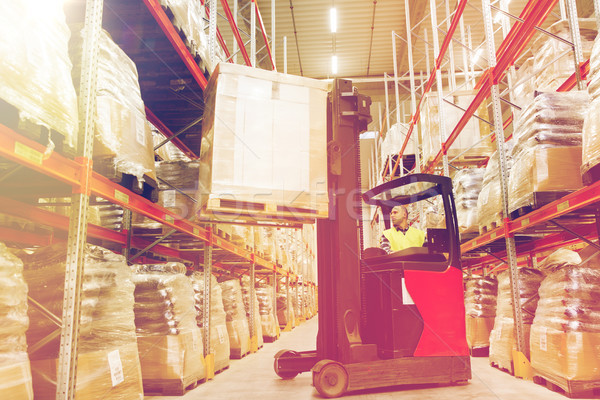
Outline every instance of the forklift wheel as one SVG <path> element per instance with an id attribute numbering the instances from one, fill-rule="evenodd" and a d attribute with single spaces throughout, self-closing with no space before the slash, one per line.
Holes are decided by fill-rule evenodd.
<path id="1" fill-rule="evenodd" d="M 333 398 L 341 396 L 346 392 L 348 385 L 348 375 L 345 369 L 340 363 L 329 360 L 322 360 L 313 367 L 313 384 L 319 393 L 326 398 Z"/>
<path id="2" fill-rule="evenodd" d="M 286 372 L 278 370 L 278 360 L 282 358 L 298 356 L 297 352 L 290 350 L 281 350 L 275 355 L 274 368 L 276 373 L 280 378 L 288 380 L 294 378 L 299 374 L 296 372 L 286 371 Z"/>

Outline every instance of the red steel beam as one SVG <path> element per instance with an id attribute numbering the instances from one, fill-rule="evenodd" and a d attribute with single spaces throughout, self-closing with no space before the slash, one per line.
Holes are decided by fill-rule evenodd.
<path id="1" fill-rule="evenodd" d="M 562 92 L 569 91 L 575 87 L 577 83 L 576 73 L 573 73 L 556 91 Z M 580 64 L 580 70 L 581 80 L 586 79 L 589 73 L 590 69 L 590 61 L 589 59 Z"/>
<path id="2" fill-rule="evenodd" d="M 167 127 L 163 123 L 147 106 L 145 106 L 146 116 L 148 121 L 154 125 L 162 134 L 168 138 L 173 137 L 174 133 Z M 199 157 L 190 149 L 177 137 L 176 137 L 171 140 L 173 144 L 187 156 L 193 160 L 197 159 Z"/>
<path id="3" fill-rule="evenodd" d="M 269 57 L 271 63 L 274 71 L 276 71 L 276 66 L 274 61 L 266 32 L 266 30 L 259 9 L 258 5 L 255 0 L 251 0 L 255 5 L 256 15 L 258 19 L 261 31 L 265 44 Z"/>
<path id="4" fill-rule="evenodd" d="M 224 39 L 218 27 L 217 28 L 217 38 L 220 44 L 220 45 L 224 52 L 227 58 L 228 62 L 233 63 L 232 59 L 229 57 L 231 56 Z M 210 20 L 210 11 L 207 7 L 205 10 L 207 15 L 207 19 Z M 205 5 L 205 0 L 200 0 L 202 5 Z"/>
<path id="5" fill-rule="evenodd" d="M 222 6 L 232 30 L 234 36 L 238 44 L 241 53 L 247 66 L 252 66 L 250 59 L 247 52 L 243 41 L 240 35 L 239 30 L 234 20 L 234 17 L 230 8 L 227 0 L 221 0 Z"/>
<path id="6" fill-rule="evenodd" d="M 203 91 L 207 85 L 207 80 L 193 58 L 169 19 L 163 10 L 158 0 L 143 0 L 149 10 L 165 34 L 196 81 Z"/>
<path id="7" fill-rule="evenodd" d="M 0 241 L 5 242 L 11 242 L 29 245 L 44 246 L 52 245 L 56 241 L 52 234 L 47 235 L 43 235 L 38 233 L 26 232 L 21 230 L 17 230 L 6 227 L 0 227 Z"/>

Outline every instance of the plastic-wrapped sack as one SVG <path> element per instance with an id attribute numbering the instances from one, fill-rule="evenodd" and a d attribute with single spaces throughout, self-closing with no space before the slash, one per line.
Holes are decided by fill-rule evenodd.
<path id="1" fill-rule="evenodd" d="M 541 71 L 535 78 L 536 89 L 543 91 L 556 91 L 573 73 L 575 68 L 573 56 L 572 47 L 565 43 L 545 35 L 538 35 L 532 44 L 532 52 L 534 56 L 534 70 Z M 583 55 L 583 59 L 589 59 L 597 32 L 596 23 L 594 18 L 580 18 L 578 21 Z M 569 21 L 563 20 L 555 23 L 547 29 L 550 33 L 568 41 L 572 40 L 568 22 Z"/>
<path id="2" fill-rule="evenodd" d="M 590 71 L 588 75 L 588 92 L 593 102 L 600 96 L 600 37 L 596 36 L 592 50 L 590 58 Z"/>
<path id="3" fill-rule="evenodd" d="M 134 320 L 134 289 L 131 272 L 123 257 L 99 246 L 87 245 L 85 249 L 78 351 L 78 364 L 76 396 L 87 398 L 143 399 L 142 380 Z M 36 250 L 33 254 L 21 256 L 25 266 L 24 273 L 31 297 L 55 315 L 62 316 L 65 272 L 67 253 L 65 244 L 61 243 Z M 56 325 L 35 307 L 28 307 L 30 326 L 27 333 L 33 378 L 35 398 L 54 399 L 56 388 L 56 374 L 60 335 L 32 353 L 32 347 L 57 329 Z"/>
<path id="4" fill-rule="evenodd" d="M 490 230 L 495 222 L 499 226 L 503 218 L 503 213 L 502 200 L 499 176 L 499 165 L 498 154 L 496 151 L 490 158 L 484 172 L 482 187 L 477 200 L 478 218 L 479 231 L 482 235 L 486 230 Z M 512 140 L 505 143 L 505 154 L 507 155 L 506 166 L 509 173 L 512 166 L 512 159 L 509 154 L 512 147 Z"/>
<path id="5" fill-rule="evenodd" d="M 492 277 L 479 277 L 470 279 L 466 283 L 465 300 L 466 322 L 467 341 L 470 349 L 485 348 L 489 346 L 489 341 L 490 333 L 493 327 L 496 313 L 496 308 L 498 284 L 496 279 Z"/>
<path id="6" fill-rule="evenodd" d="M 582 265 L 569 265 L 555 270 L 546 277 L 539 288 L 540 298 L 531 330 L 531 365 L 540 375 L 561 380 L 592 381 L 597 382 L 600 378 L 600 321 L 600 265 L 595 261 Z"/>
<path id="7" fill-rule="evenodd" d="M 271 341 L 276 338 L 277 338 L 279 330 L 279 324 L 273 312 L 273 287 L 269 285 L 259 284 L 256 288 L 256 293 L 258 301 L 260 317 L 262 327 L 263 337 Z"/>
<path id="8" fill-rule="evenodd" d="M 226 314 L 223 306 L 221 286 L 218 284 L 215 276 L 211 274 L 210 316 L 210 353 L 214 355 L 214 371 L 220 371 L 229 366 L 230 362 L 230 346 L 226 320 Z M 196 311 L 196 317 L 197 325 L 202 328 L 204 321 L 204 288 L 205 284 L 203 272 L 194 272 L 190 277 L 194 291 L 194 295 Z"/>
<path id="9" fill-rule="evenodd" d="M 264 343 L 262 326 L 258 300 L 255 291 L 254 302 L 254 324 L 256 331 L 256 339 L 258 348 L 262 347 Z M 242 278 L 242 289 L 243 299 L 246 313 L 246 317 L 250 322 L 250 292 L 251 288 L 250 277 L 245 274 Z M 252 340 L 252 331 L 249 326 L 249 333 Z"/>
<path id="10" fill-rule="evenodd" d="M 582 161 L 581 170 L 580 170 L 586 184 L 592 183 L 593 179 L 585 176 L 589 170 L 600 163 L 600 99 L 598 97 L 592 102 L 584 121 L 582 133 Z M 598 75 L 598 79 L 600 79 L 600 72 Z M 598 45 L 599 49 L 600 52 L 600 45 Z"/>
<path id="11" fill-rule="evenodd" d="M 197 161 L 161 161 L 156 163 L 156 171 L 159 178 L 159 203 L 165 208 L 173 212 L 183 219 L 188 219 L 195 215 L 198 207 L 195 198 L 197 191 L 198 184 L 199 164 Z"/>
<path id="12" fill-rule="evenodd" d="M 569 191 L 578 189 L 582 186 L 580 173 L 581 159 L 581 145 L 583 121 L 589 107 L 589 97 L 585 91 L 540 93 L 522 113 L 513 134 L 515 142 L 512 151 L 513 166 L 510 175 L 508 185 L 509 212 L 534 204 L 533 192 L 554 191 Z"/>
<path id="13" fill-rule="evenodd" d="M 512 351 L 516 349 L 516 342 L 514 336 L 514 327 L 513 306 L 510 282 L 510 271 L 506 270 L 498 275 L 498 294 L 494 327 L 490 335 L 490 344 L 489 357 L 490 363 L 497 365 L 498 367 L 513 371 L 512 362 Z M 524 354 L 529 358 L 529 339 L 531 326 L 538 302 L 537 295 L 537 291 L 544 276 L 540 271 L 522 267 L 518 269 L 520 293 L 519 294 L 520 300 L 523 310 L 522 314 L 525 343 Z"/>
<path id="14" fill-rule="evenodd" d="M 540 271 L 546 275 L 548 275 L 556 271 L 571 265 L 576 265 L 581 264 L 582 260 L 580 256 L 577 252 L 564 248 L 560 248 L 545 258 L 537 267 Z"/>
<path id="15" fill-rule="evenodd" d="M 197 381 L 207 377 L 204 365 L 203 342 L 201 332 L 196 323 L 196 313 L 194 301 L 194 293 L 191 282 L 186 276 L 186 267 L 180 263 L 171 262 L 164 264 L 135 265 L 131 267 L 134 272 L 133 279 L 135 286 L 135 320 L 142 373 L 144 384 L 167 380 L 177 380 L 183 383 Z"/>
<path id="16" fill-rule="evenodd" d="M 72 65 L 68 52 L 70 33 L 66 23 L 62 2 L 19 0 L 1 2 L 0 7 L 0 61 L 0 98 L 14 106 L 19 110 L 21 120 L 28 120 L 61 133 L 70 147 L 76 148 L 78 125 L 78 113 L 76 92 L 71 76 Z"/>
<path id="17" fill-rule="evenodd" d="M 385 137 L 382 142 L 380 148 L 381 162 L 384 167 L 390 158 L 398 155 L 403 144 L 403 136 L 408 130 L 410 124 L 398 123 L 394 123 L 386 133 Z M 389 168 L 393 168 L 393 165 Z"/>
<path id="18" fill-rule="evenodd" d="M 485 169 L 481 168 L 466 168 L 457 172 L 453 180 L 453 184 L 456 196 L 455 200 L 457 211 L 457 217 L 459 225 L 459 231 L 463 233 L 478 232 L 478 225 L 477 202 L 482 186 L 484 173 Z"/>
<path id="19" fill-rule="evenodd" d="M 250 342 L 249 325 L 242 296 L 242 292 L 240 284 L 237 279 L 229 279 L 219 283 L 222 290 L 223 304 L 227 319 L 227 330 L 229 335 L 230 347 L 230 354 L 231 358 L 241 358 L 250 351 Z"/>
<path id="20" fill-rule="evenodd" d="M 281 327 L 285 327 L 289 325 L 290 327 L 294 326 L 295 322 L 295 314 L 294 309 L 291 305 L 291 299 L 292 298 L 288 299 L 288 295 L 285 283 L 280 283 L 279 288 L 277 292 L 277 318 Z M 290 296 L 292 296 L 292 291 L 290 286 Z"/>
<path id="21" fill-rule="evenodd" d="M 522 110 L 513 109 L 513 121 L 518 120 L 522 112 L 533 100 L 536 86 L 535 85 L 535 76 L 533 66 L 534 58 L 530 57 L 521 64 L 515 72 L 513 83 L 513 102 L 519 106 Z"/>
<path id="22" fill-rule="evenodd" d="M 136 65 L 110 37 L 106 31 L 102 30 L 99 39 L 100 43 L 98 59 L 97 96 L 94 149 L 94 167 L 104 174 L 114 174 L 114 171 L 134 175 L 143 183 L 145 175 L 156 181 L 152 133 L 146 118 L 144 104 L 142 100 Z M 77 88 L 79 84 L 83 45 L 83 30 L 75 25 L 69 51 L 74 64 L 73 79 Z"/>
<path id="23" fill-rule="evenodd" d="M 27 343 L 25 333 L 29 324 L 27 312 L 28 308 L 27 298 L 28 292 L 28 287 L 23 277 L 23 262 L 8 250 L 4 243 L 0 242 L 0 315 L 2 315 L 2 324 L 0 328 L 0 398 L 32 400 L 33 396 L 32 379 L 29 358 L 27 352 Z"/>

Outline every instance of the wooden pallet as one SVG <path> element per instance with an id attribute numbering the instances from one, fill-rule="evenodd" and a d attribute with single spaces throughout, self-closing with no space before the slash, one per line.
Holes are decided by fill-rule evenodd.
<path id="1" fill-rule="evenodd" d="M 511 362 L 511 366 L 510 370 L 506 368 L 502 367 L 500 367 L 497 363 L 491 362 L 490 363 L 491 366 L 501 371 L 509 374 L 510 375 L 514 376 L 514 369 L 512 361 Z"/>
<path id="2" fill-rule="evenodd" d="M 242 354 L 241 352 L 240 354 L 241 349 L 240 351 L 231 351 L 230 356 L 231 359 L 241 359 L 247 356 L 250 352 L 248 351 Z"/>
<path id="3" fill-rule="evenodd" d="M 583 398 L 587 399 L 592 398 L 600 398 L 600 381 L 583 381 L 567 380 L 566 378 L 555 376 L 546 376 L 538 371 L 534 371 L 534 378 L 533 376 L 534 383 L 544 386 L 550 390 L 564 395 L 569 398 Z"/>
<path id="4" fill-rule="evenodd" d="M 176 379 L 158 379 L 144 380 L 143 383 L 144 394 L 150 396 L 156 395 L 159 396 L 182 396 L 187 392 L 197 387 L 201 383 L 205 382 L 204 378 L 200 379 L 196 376 L 191 376 L 180 380 Z"/>
<path id="5" fill-rule="evenodd" d="M 94 159 L 94 170 L 114 182 L 133 192 L 138 194 L 154 203 L 158 202 L 159 191 L 157 182 L 152 178 L 144 174 L 144 180 L 142 183 L 136 176 L 118 171 L 115 166 L 112 157 L 100 158 Z"/>
<path id="6" fill-rule="evenodd" d="M 533 199 L 533 204 L 526 206 L 520 208 L 511 212 L 510 213 L 511 219 L 515 219 L 531 212 L 532 211 L 559 199 L 572 192 L 570 191 L 551 191 L 547 192 L 534 192 L 532 197 Z"/>
<path id="7" fill-rule="evenodd" d="M 481 227 L 480 228 L 480 234 L 482 235 L 491 231 L 503 225 L 502 220 L 491 221 L 488 225 Z"/>
<path id="8" fill-rule="evenodd" d="M 584 173 L 582 175 L 582 180 L 584 185 L 589 185 L 596 182 L 596 181 L 600 180 L 600 164 L 598 164 L 590 168 Z"/>
<path id="9" fill-rule="evenodd" d="M 260 202 L 238 201 L 229 198 L 225 199 L 216 197 L 211 197 L 201 210 L 201 214 L 217 219 L 227 221 L 227 219 L 245 220 L 250 222 L 255 221 L 292 222 L 301 222 L 312 223 L 317 218 L 326 218 L 328 213 L 327 208 L 318 210 L 303 208 L 291 207 L 270 202 Z"/>
<path id="10" fill-rule="evenodd" d="M 277 336 L 263 336 L 263 341 L 266 343 L 271 343 L 275 342 L 278 338 Z"/>
<path id="11" fill-rule="evenodd" d="M 488 357 L 489 355 L 489 346 L 485 346 L 487 347 L 475 348 L 469 348 L 469 352 L 471 357 Z"/>
<path id="12" fill-rule="evenodd" d="M 215 371 L 215 375 L 219 374 L 228 369 L 229 369 L 230 366 L 228 365 L 220 369 Z"/>

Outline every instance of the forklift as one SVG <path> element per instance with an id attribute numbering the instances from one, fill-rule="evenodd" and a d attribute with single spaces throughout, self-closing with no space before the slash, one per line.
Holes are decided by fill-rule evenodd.
<path id="1" fill-rule="evenodd" d="M 369 97 L 359 94 L 349 80 L 335 79 L 328 103 L 328 176 L 329 218 L 317 221 L 319 305 L 316 351 L 281 350 L 275 355 L 274 370 L 282 379 L 291 379 L 300 373 L 312 371 L 312 384 L 323 397 L 334 398 L 351 391 L 411 384 L 466 384 L 471 377 L 470 359 L 466 340 L 464 303 L 458 225 L 450 178 L 425 174 L 411 174 L 382 184 L 361 195 L 360 186 L 359 136 L 371 121 Z M 389 254 L 378 248 L 362 249 L 362 201 L 381 207 L 386 228 L 390 227 L 389 213 L 395 205 L 428 201 L 440 195 L 445 211 L 445 229 L 428 229 L 425 246 L 409 248 Z"/>

